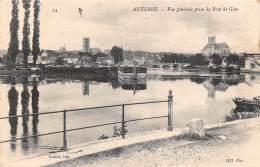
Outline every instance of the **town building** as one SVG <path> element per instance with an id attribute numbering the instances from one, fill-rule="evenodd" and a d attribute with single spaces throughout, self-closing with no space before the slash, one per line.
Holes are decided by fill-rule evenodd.
<path id="1" fill-rule="evenodd" d="M 93 55 L 98 55 L 96 54 L 101 53 L 101 49 L 97 48 L 89 48 L 89 52 Z"/>
<path id="2" fill-rule="evenodd" d="M 90 48 L 90 38 L 84 37 L 83 40 L 83 52 L 88 52 Z"/>
<path id="3" fill-rule="evenodd" d="M 3 58 L 6 54 L 7 56 L 8 51 L 6 50 L 0 50 L 0 57 Z"/>
<path id="4" fill-rule="evenodd" d="M 133 64 L 133 62 L 135 62 L 139 65 L 145 65 L 149 64 L 158 63 L 160 62 L 161 58 L 159 54 L 154 52 L 139 51 L 135 51 L 128 50 L 124 51 L 124 64 Z"/>
<path id="5" fill-rule="evenodd" d="M 113 65 L 114 63 L 114 58 L 111 56 L 104 56 L 102 57 L 98 57 L 97 59 L 97 63 L 100 65 L 106 66 L 109 65 Z"/>
<path id="6" fill-rule="evenodd" d="M 102 52 L 108 55 L 109 55 L 111 54 L 111 50 L 109 49 L 107 49 Z"/>
<path id="7" fill-rule="evenodd" d="M 88 55 L 82 55 L 84 56 L 80 56 L 79 60 L 78 58 L 79 65 L 84 67 L 88 67 L 92 66 L 92 61 L 90 56 Z"/>
<path id="8" fill-rule="evenodd" d="M 221 56 L 228 56 L 230 52 L 229 46 L 225 43 L 216 43 L 216 37 L 214 36 L 209 36 L 208 39 L 208 43 L 202 50 L 202 54 L 203 54 L 207 56 L 214 55 L 212 54 L 217 54 Z"/>
<path id="9" fill-rule="evenodd" d="M 37 57 L 36 64 L 46 64 L 46 63 L 43 58 L 41 52 Z M 30 55 L 28 57 L 28 62 L 29 64 L 33 64 L 33 56 L 30 52 Z"/>
<path id="10" fill-rule="evenodd" d="M 52 50 L 48 50 L 42 51 L 40 56 L 38 56 L 39 60 L 40 61 L 36 63 L 39 64 L 52 64 L 52 65 L 56 63 L 57 58 L 61 57 L 67 64 L 71 64 L 75 65 L 78 64 L 79 54 L 78 52 L 74 51 L 66 51 L 65 49 L 61 49 L 58 51 Z"/>

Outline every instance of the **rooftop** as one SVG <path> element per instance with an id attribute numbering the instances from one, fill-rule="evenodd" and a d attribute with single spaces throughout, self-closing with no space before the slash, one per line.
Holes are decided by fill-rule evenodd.
<path id="1" fill-rule="evenodd" d="M 220 49 L 225 48 L 229 49 L 228 45 L 225 43 L 215 43 L 213 44 L 207 44 L 203 49 L 203 50 L 207 48 L 211 48 L 214 47 L 216 49 Z"/>

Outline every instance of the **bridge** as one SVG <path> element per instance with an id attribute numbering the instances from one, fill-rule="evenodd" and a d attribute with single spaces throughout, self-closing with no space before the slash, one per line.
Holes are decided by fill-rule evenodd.
<path id="1" fill-rule="evenodd" d="M 260 72 L 260 53 L 244 53 L 245 59 L 245 71 L 250 72 Z"/>
<path id="2" fill-rule="evenodd" d="M 180 67 L 183 67 L 185 65 L 190 65 L 187 63 L 152 63 L 148 65 L 148 68 L 152 68 L 165 69 L 182 68 Z"/>

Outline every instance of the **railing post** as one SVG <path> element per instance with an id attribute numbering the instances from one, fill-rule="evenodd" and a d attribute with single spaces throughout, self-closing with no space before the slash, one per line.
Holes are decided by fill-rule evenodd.
<path id="1" fill-rule="evenodd" d="M 123 140 L 125 137 L 125 125 L 124 114 L 125 106 L 126 105 L 122 104 L 122 123 L 121 130 Z"/>
<path id="2" fill-rule="evenodd" d="M 68 150 L 67 145 L 66 129 L 66 110 L 64 110 L 63 113 L 63 150 L 66 151 Z"/>
<path id="3" fill-rule="evenodd" d="M 172 90 L 169 90 L 168 101 L 168 125 L 167 129 L 168 131 L 172 131 L 173 129 L 172 117 L 173 103 L 173 99 Z"/>

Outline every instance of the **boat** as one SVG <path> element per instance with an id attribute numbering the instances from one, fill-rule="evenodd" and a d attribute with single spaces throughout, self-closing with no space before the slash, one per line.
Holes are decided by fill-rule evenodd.
<path id="1" fill-rule="evenodd" d="M 146 80 L 147 68 L 140 66 L 135 65 L 131 66 L 122 65 L 124 66 L 119 66 L 118 69 L 118 77 L 119 81 L 122 80 L 120 81 L 124 81 L 141 80 Z"/>
<path id="2" fill-rule="evenodd" d="M 255 100 L 260 103 L 260 96 L 255 96 L 257 97 L 253 97 L 253 100 Z"/>
<path id="3" fill-rule="evenodd" d="M 251 112 L 255 112 L 259 111 L 260 107 L 260 101 L 257 97 L 257 100 L 256 97 L 252 99 L 243 98 L 239 97 L 234 97 L 236 98 L 233 98 L 234 103 L 237 105 L 237 110 L 241 111 L 239 112 L 244 111 Z"/>
<path id="4" fill-rule="evenodd" d="M 118 70 L 118 80 L 121 85 L 121 88 L 125 90 L 133 90 L 134 94 L 135 95 L 137 91 L 141 90 L 145 90 L 147 87 L 146 82 L 146 78 L 147 68 L 135 65 L 133 66 L 120 66 Z"/>

